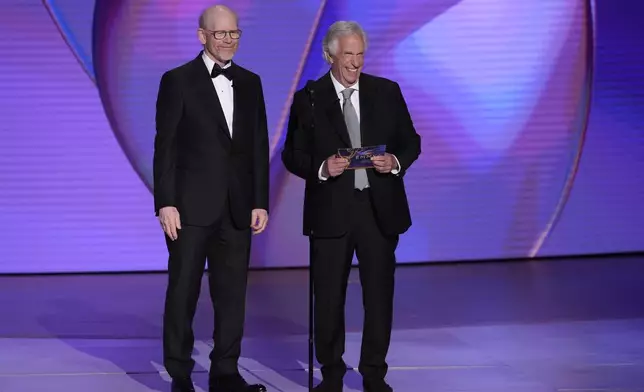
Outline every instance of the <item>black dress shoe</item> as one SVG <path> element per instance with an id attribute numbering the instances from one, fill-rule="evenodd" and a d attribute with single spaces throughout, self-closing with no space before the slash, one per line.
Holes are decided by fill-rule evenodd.
<path id="1" fill-rule="evenodd" d="M 393 388 L 387 384 L 384 380 L 372 381 L 366 381 L 366 379 L 363 383 L 363 391 L 366 392 L 393 392 Z"/>
<path id="2" fill-rule="evenodd" d="M 195 390 L 192 381 L 189 379 L 177 379 L 172 381 L 171 386 L 171 392 L 195 392 Z"/>
<path id="3" fill-rule="evenodd" d="M 209 384 L 209 392 L 266 392 L 267 390 L 265 386 L 260 384 L 249 384 L 239 375 L 234 376 L 228 376 L 211 378 Z"/>

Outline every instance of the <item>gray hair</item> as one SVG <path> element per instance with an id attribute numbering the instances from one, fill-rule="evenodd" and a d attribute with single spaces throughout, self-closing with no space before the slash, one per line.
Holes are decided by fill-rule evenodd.
<path id="1" fill-rule="evenodd" d="M 337 21 L 331 25 L 327 31 L 322 43 L 323 57 L 329 64 L 331 61 L 331 56 L 336 54 L 338 47 L 338 38 L 342 36 L 351 35 L 355 34 L 361 37 L 364 43 L 365 51 L 367 47 L 367 36 L 360 24 L 354 21 Z"/>

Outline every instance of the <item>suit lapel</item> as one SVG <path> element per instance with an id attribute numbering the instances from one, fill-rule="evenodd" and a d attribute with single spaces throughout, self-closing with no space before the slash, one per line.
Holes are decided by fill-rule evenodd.
<path id="1" fill-rule="evenodd" d="M 235 139 L 235 135 L 239 135 L 242 130 L 242 125 L 241 117 L 243 113 L 240 108 L 244 107 L 248 108 L 249 96 L 250 95 L 249 86 L 246 81 L 238 71 L 237 67 L 233 62 L 231 72 L 233 76 L 233 100 L 234 104 L 233 109 L 233 139 Z"/>
<path id="2" fill-rule="evenodd" d="M 195 77 L 198 94 L 201 102 L 203 102 L 205 111 L 210 114 L 213 124 L 217 128 L 217 132 L 222 141 L 228 143 L 231 141 L 230 132 L 228 128 L 220 101 L 213 85 L 212 79 L 209 74 L 206 66 L 202 59 L 201 60 L 201 54 L 193 61 L 194 68 L 193 72 Z"/>
<path id="3" fill-rule="evenodd" d="M 373 88 L 371 81 L 368 76 L 363 74 L 360 78 L 359 86 L 360 120 L 360 124 L 361 142 L 362 146 L 368 146 L 372 144 L 374 127 L 370 120 L 373 118 L 373 105 L 376 98 L 376 92 Z"/>
<path id="4" fill-rule="evenodd" d="M 322 85 L 321 90 L 322 102 L 325 109 L 325 112 L 330 121 L 333 126 L 333 128 L 347 147 L 351 147 L 350 137 L 348 131 L 342 112 L 340 105 L 339 98 L 336 92 L 331 79 L 330 74 L 326 74 L 320 81 Z"/>

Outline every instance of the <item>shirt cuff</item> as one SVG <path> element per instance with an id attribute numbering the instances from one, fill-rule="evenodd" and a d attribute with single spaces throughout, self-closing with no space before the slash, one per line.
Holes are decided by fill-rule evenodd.
<path id="1" fill-rule="evenodd" d="M 400 173 L 400 169 L 401 167 L 397 157 L 396 156 L 392 154 L 392 155 L 396 162 L 396 168 L 391 170 L 391 173 L 395 175 L 398 175 Z"/>
<path id="2" fill-rule="evenodd" d="M 318 179 L 322 181 L 325 181 L 329 178 L 323 175 L 323 170 L 325 162 L 323 162 L 320 167 L 318 171 Z"/>

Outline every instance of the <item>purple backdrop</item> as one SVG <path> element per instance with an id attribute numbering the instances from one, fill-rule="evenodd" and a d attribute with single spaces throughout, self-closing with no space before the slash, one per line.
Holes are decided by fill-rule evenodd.
<path id="1" fill-rule="evenodd" d="M 269 231 L 255 240 L 252 265 L 270 267 L 307 265 L 307 240 L 300 235 L 303 182 L 285 172 L 279 157 L 292 91 L 327 71 L 320 53 L 320 39 L 328 25 L 339 18 L 361 21 L 371 38 L 364 71 L 392 78 L 400 83 L 422 139 L 423 155 L 405 178 L 415 225 L 402 239 L 397 258 L 402 262 L 528 257 L 644 250 L 644 209 L 640 206 L 644 189 L 644 111 L 644 67 L 634 36 L 644 36 L 644 27 L 630 16 L 644 12 L 644 5 L 625 0 L 547 2 L 536 0 L 406 0 L 392 1 L 224 0 L 239 12 L 244 35 L 236 61 L 262 75 L 266 95 L 272 154 L 272 212 Z M 154 102 L 161 73 L 194 57 L 200 49 L 196 36 L 197 15 L 210 1 L 26 0 L 22 2 L 0 2 L 0 55 L 0 110 L 1 120 L 0 169 L 3 252 L 0 272 L 116 271 L 165 269 L 166 255 L 162 234 L 154 216 L 150 185 L 154 130 Z"/>

